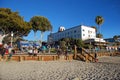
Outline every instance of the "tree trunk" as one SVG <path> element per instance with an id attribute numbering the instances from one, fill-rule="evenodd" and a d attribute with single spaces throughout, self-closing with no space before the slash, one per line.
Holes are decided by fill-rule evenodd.
<path id="1" fill-rule="evenodd" d="M 34 32 L 34 40 L 36 40 L 36 32 Z"/>
<path id="2" fill-rule="evenodd" d="M 43 33 L 41 30 L 41 36 L 40 34 L 41 38 L 40 36 L 41 40 L 40 38 L 41 42 L 41 46 L 42 45 Z"/>

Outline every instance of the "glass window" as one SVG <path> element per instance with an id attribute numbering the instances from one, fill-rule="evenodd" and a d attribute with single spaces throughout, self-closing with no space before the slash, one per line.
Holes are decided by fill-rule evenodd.
<path id="1" fill-rule="evenodd" d="M 76 35 L 74 35 L 74 38 L 76 38 Z"/>
<path id="2" fill-rule="evenodd" d="M 90 35 L 87 36 L 90 37 Z"/>
<path id="3" fill-rule="evenodd" d="M 68 34 L 69 36 L 69 31 Z"/>
<path id="4" fill-rule="evenodd" d="M 74 33 L 76 33 L 76 30 L 74 30 Z"/>

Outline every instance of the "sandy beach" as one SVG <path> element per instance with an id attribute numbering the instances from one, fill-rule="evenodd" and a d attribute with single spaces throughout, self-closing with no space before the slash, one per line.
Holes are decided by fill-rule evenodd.
<path id="1" fill-rule="evenodd" d="M 45 61 L 47 62 L 39 61 L 27 61 L 19 62 L 11 61 L 7 62 L 3 61 L 0 62 L 0 80 L 74 80 L 76 77 L 76 80 L 120 80 L 120 57 L 116 57 L 117 56 L 113 57 L 101 57 L 97 63 L 90 63 L 79 61 L 74 61 L 76 60 L 70 61 Z"/>

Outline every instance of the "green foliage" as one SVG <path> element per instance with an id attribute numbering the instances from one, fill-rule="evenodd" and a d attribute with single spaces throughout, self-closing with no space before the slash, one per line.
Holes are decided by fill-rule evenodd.
<path id="1" fill-rule="evenodd" d="M 101 25 L 104 21 L 103 17 L 102 16 L 97 16 L 95 19 L 95 23 L 96 21 L 97 25 Z"/>
<path id="2" fill-rule="evenodd" d="M 75 44 L 77 47 L 83 47 L 84 46 L 84 42 L 80 39 L 67 38 L 64 38 L 59 41 L 61 44 L 61 40 L 62 41 L 66 42 L 64 43 L 65 45 L 63 46 L 67 46 L 68 48 L 72 47 L 70 48 L 74 47 Z"/>
<path id="3" fill-rule="evenodd" d="M 42 16 L 35 16 L 31 18 L 30 22 L 32 26 L 32 28 L 35 32 L 39 30 L 43 32 L 52 30 L 52 27 L 48 19 Z"/>
<path id="4" fill-rule="evenodd" d="M 114 38 L 112 39 L 116 40 L 120 37 L 116 35 L 112 37 Z"/>
<path id="5" fill-rule="evenodd" d="M 51 48 L 50 51 L 52 53 L 56 53 L 57 52 L 55 48 Z"/>
<path id="6" fill-rule="evenodd" d="M 60 47 L 64 52 L 66 49 L 66 42 L 64 41 L 60 41 Z"/>
<path id="7" fill-rule="evenodd" d="M 103 38 L 103 35 L 99 33 L 95 36 L 98 38 Z"/>
<path id="8" fill-rule="evenodd" d="M 76 42 L 77 47 L 83 47 L 84 45 L 83 41 L 81 39 L 77 39 Z"/>
<path id="9" fill-rule="evenodd" d="M 98 29 L 97 32 L 98 32 L 96 36 L 96 37 L 101 38 L 104 36 L 100 34 L 100 26 L 104 21 L 103 17 L 101 16 L 97 16 L 95 19 L 96 24 L 98 25 Z"/>
<path id="10" fill-rule="evenodd" d="M 115 43 L 114 44 L 119 46 L 120 45 L 120 41 L 119 43 L 118 38 L 120 38 L 120 35 L 115 35 L 116 36 L 113 36 L 114 41 L 115 39 Z"/>
<path id="11" fill-rule="evenodd" d="M 34 32 L 35 35 L 37 31 L 41 31 L 41 44 L 42 42 L 43 32 L 48 31 L 52 31 L 52 27 L 50 21 L 46 18 L 42 16 L 35 16 L 31 18 L 30 22 L 32 26 L 32 28 Z"/>
<path id="12" fill-rule="evenodd" d="M 31 26 L 29 23 L 24 21 L 23 17 L 22 17 L 17 13 L 19 12 L 12 12 L 11 9 L 7 8 L 0 8 L 0 27 L 3 31 L 4 29 L 5 36 L 7 33 L 8 37 L 7 35 L 6 39 L 3 40 L 7 40 L 5 42 L 9 41 L 9 38 L 12 30 L 13 34 L 14 32 L 14 37 L 17 38 L 18 37 L 27 36 L 29 33 L 32 27 Z"/>
<path id="13" fill-rule="evenodd" d="M 0 29 L 4 30 L 5 34 L 10 34 L 8 35 L 10 38 L 11 30 L 14 34 L 14 36 L 16 39 L 19 35 L 19 37 L 26 36 L 28 35 L 31 29 L 33 29 L 34 33 L 35 32 L 39 31 L 37 30 L 41 31 L 41 33 L 45 32 L 46 31 L 51 31 L 52 29 L 52 27 L 49 20 L 46 18 L 42 16 L 35 16 L 31 18 L 30 22 L 25 22 L 23 18 L 23 17 L 20 16 L 18 12 L 12 12 L 11 9 L 7 8 L 0 8 Z M 9 40 L 7 38 L 7 36 L 5 40 Z"/>
<path id="14" fill-rule="evenodd" d="M 66 46 L 70 47 L 70 38 L 63 38 L 63 42 L 64 40 L 66 42 Z"/>
<path id="15" fill-rule="evenodd" d="M 10 34 L 12 30 L 14 34 L 15 33 L 16 34 L 17 32 L 17 35 L 23 36 L 28 34 L 31 28 L 31 25 L 27 22 L 25 22 L 21 16 L 19 16 L 18 12 L 12 12 L 11 9 L 7 8 L 0 8 L 0 28 L 2 28 L 5 32 L 5 34 Z"/>

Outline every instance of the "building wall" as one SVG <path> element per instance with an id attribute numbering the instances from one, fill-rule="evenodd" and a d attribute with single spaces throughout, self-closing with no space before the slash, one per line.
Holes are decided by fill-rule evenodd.
<path id="1" fill-rule="evenodd" d="M 96 38 L 96 34 L 95 29 L 94 29 L 90 27 L 85 26 L 81 26 L 81 31 L 82 29 L 81 34 L 82 37 L 80 38 L 83 40 L 89 39 Z"/>
<path id="2" fill-rule="evenodd" d="M 76 26 L 65 30 L 61 32 L 52 33 L 49 35 L 48 36 L 48 42 L 57 41 L 63 38 L 73 38 L 78 39 L 78 38 L 83 40 L 87 39 L 96 38 L 96 34 L 95 29 L 87 26 L 81 25 L 77 26 Z"/>

